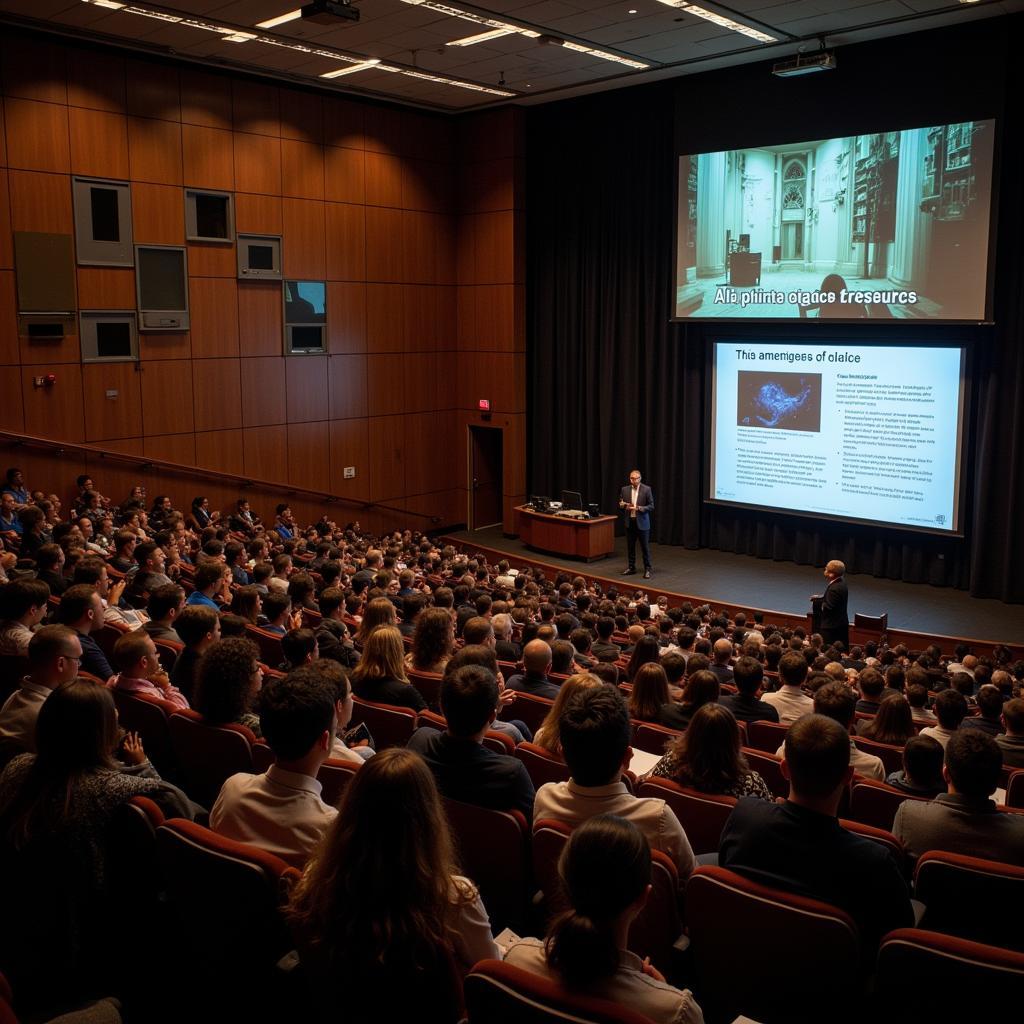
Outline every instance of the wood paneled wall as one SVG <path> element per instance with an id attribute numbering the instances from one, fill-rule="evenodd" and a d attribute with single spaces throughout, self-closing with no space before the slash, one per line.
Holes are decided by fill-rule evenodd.
<path id="1" fill-rule="evenodd" d="M 359 501 L 383 502 L 438 515 L 445 524 L 466 521 L 466 428 L 479 397 L 491 397 L 495 424 L 505 430 L 506 529 L 525 486 L 525 413 L 520 112 L 510 109 L 459 120 L 342 97 L 10 31 L 0 47 L 0 428 L 332 492 Z M 77 335 L 56 343 L 28 342 L 17 335 L 12 231 L 72 232 L 71 174 L 130 180 L 135 243 L 184 244 L 183 186 L 233 191 L 237 231 L 282 234 L 285 276 L 328 281 L 328 352 L 322 356 L 283 357 L 280 284 L 237 281 L 235 246 L 188 244 L 191 331 L 181 334 L 141 334 L 138 364 L 81 364 Z M 77 267 L 78 308 L 134 308 L 134 271 L 116 268 Z M 55 386 L 36 389 L 32 378 L 53 372 Z M 357 467 L 354 480 L 342 478 L 347 465 Z M 50 489 L 67 481 L 37 481 Z"/>

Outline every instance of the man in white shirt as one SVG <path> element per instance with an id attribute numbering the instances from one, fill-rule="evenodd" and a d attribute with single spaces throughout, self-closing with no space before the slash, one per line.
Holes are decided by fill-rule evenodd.
<path id="1" fill-rule="evenodd" d="M 934 710 L 938 720 L 938 724 L 921 730 L 920 735 L 928 736 L 936 740 L 945 748 L 950 738 L 959 728 L 962 721 L 967 717 L 968 709 L 966 698 L 958 691 L 951 687 L 942 691 L 935 697 Z"/>
<path id="2" fill-rule="evenodd" d="M 263 775 L 237 774 L 225 781 L 210 815 L 210 828 L 232 839 L 260 847 L 301 870 L 318 841 L 333 822 L 338 812 L 321 800 L 322 787 L 316 776 L 321 764 L 328 757 L 336 727 L 335 694 L 323 677 L 308 665 L 265 684 L 258 699 L 262 733 L 275 755 L 275 762 Z"/>
<path id="3" fill-rule="evenodd" d="M 605 683 L 600 687 L 584 690 L 573 696 L 566 705 L 560 723 L 560 736 L 564 757 L 572 775 L 568 782 L 547 783 L 538 790 L 534 805 L 534 823 L 547 817 L 575 826 L 598 814 L 615 814 L 632 822 L 647 838 L 652 848 L 666 853 L 677 867 L 681 887 L 696 866 L 692 848 L 674 812 L 662 799 L 634 797 L 621 780 L 622 773 L 628 766 L 633 755 L 630 744 L 631 728 L 625 700 L 617 688 Z"/>
<path id="4" fill-rule="evenodd" d="M 804 656 L 797 651 L 789 651 L 780 658 L 779 666 L 780 688 L 777 692 L 764 694 L 761 699 L 776 708 L 781 724 L 788 726 L 804 715 L 814 712 L 814 700 L 800 688 L 807 678 L 809 666 Z"/>
<path id="5" fill-rule="evenodd" d="M 17 753 L 36 752 L 35 737 L 36 720 L 40 709 L 53 690 L 76 677 L 82 654 L 82 647 L 74 631 L 63 625 L 42 626 L 32 637 L 28 649 L 29 673 L 22 681 L 20 688 L 11 695 L 0 710 L 0 766 Z"/>

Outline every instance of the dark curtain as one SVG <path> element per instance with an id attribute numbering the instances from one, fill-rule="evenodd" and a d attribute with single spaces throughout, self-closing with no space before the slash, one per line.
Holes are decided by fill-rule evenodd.
<path id="1" fill-rule="evenodd" d="M 840 50 L 838 72 L 787 81 L 772 78 L 763 64 L 604 93 L 530 110 L 527 135 L 529 492 L 557 496 L 564 487 L 612 512 L 631 468 L 638 467 L 654 489 L 653 539 L 660 544 L 713 548 L 809 565 L 840 557 L 852 572 L 968 589 L 975 595 L 1024 602 L 1024 552 L 1019 511 L 1024 501 L 1024 304 L 1021 108 L 1024 80 L 1019 55 L 1024 23 L 1018 16 Z M 804 326 L 731 323 L 671 324 L 677 154 L 979 118 L 998 117 L 1001 126 L 996 156 L 998 227 L 993 326 L 959 327 L 900 323 L 883 332 L 863 325 L 836 327 L 835 339 L 904 341 L 965 340 L 971 352 L 971 389 L 967 434 L 963 539 L 704 504 L 703 499 L 706 450 L 705 402 L 709 339 L 741 328 L 763 340 L 803 338 Z"/>

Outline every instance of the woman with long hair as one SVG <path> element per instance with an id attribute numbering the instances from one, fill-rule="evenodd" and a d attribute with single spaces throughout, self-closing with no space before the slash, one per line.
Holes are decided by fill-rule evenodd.
<path id="1" fill-rule="evenodd" d="M 417 711 L 425 710 L 427 706 L 421 694 L 409 681 L 404 664 L 404 646 L 399 629 L 390 625 L 378 627 L 368 635 L 359 662 L 352 673 L 353 688 L 357 696 L 368 701 L 412 708 Z"/>
<path id="2" fill-rule="evenodd" d="M 677 706 L 671 703 L 667 674 L 661 664 L 656 662 L 647 662 L 640 666 L 633 678 L 628 704 L 631 719 L 639 721 L 672 726 L 675 721 L 665 714 L 667 707 L 669 711 L 677 711 Z"/>
<path id="3" fill-rule="evenodd" d="M 916 734 L 911 707 L 906 698 L 900 693 L 887 693 L 882 698 L 875 716 L 858 730 L 860 735 L 873 741 L 902 747 Z"/>
<path id="4" fill-rule="evenodd" d="M 696 710 L 686 731 L 670 744 L 665 755 L 652 770 L 651 775 L 668 778 L 684 786 L 709 794 L 737 796 L 752 796 L 771 801 L 773 796 L 762 777 L 750 768 L 742 753 L 739 728 L 735 718 L 728 709 L 717 703 L 705 703 Z"/>
<path id="5" fill-rule="evenodd" d="M 233 594 L 230 609 L 231 613 L 240 616 L 253 625 L 258 625 L 259 616 L 262 611 L 262 602 L 261 595 L 257 587 L 250 585 L 238 588 Z"/>
<path id="6" fill-rule="evenodd" d="M 602 680 L 588 671 L 572 675 L 561 684 L 558 695 L 533 738 L 533 743 L 561 758 L 562 751 L 559 733 L 559 724 L 564 709 L 568 702 L 575 694 L 583 690 L 602 686 Z"/>
<path id="7" fill-rule="evenodd" d="M 405 1019 L 451 1024 L 461 1016 L 461 978 L 479 959 L 499 957 L 479 894 L 469 880 L 459 875 L 451 835 L 432 772 L 418 755 L 403 748 L 389 748 L 365 763 L 348 783 L 334 824 L 314 853 L 292 895 L 287 913 L 317 1004 L 336 1009 L 340 992 L 346 1019 L 387 1021 Z"/>
<path id="8" fill-rule="evenodd" d="M 713 672 L 707 669 L 702 669 L 689 675 L 685 678 L 683 697 L 681 704 L 672 706 L 670 717 L 666 717 L 665 724 L 678 729 L 686 729 L 697 710 L 707 703 L 717 703 L 720 695 L 720 682 Z"/>
<path id="9" fill-rule="evenodd" d="M 644 634 L 637 642 L 630 657 L 626 671 L 626 677 L 628 681 L 632 681 L 640 666 L 647 663 L 660 661 L 661 649 L 656 637 Z"/>
<path id="10" fill-rule="evenodd" d="M 425 608 L 417 618 L 412 640 L 412 647 L 406 658 L 406 663 L 409 668 L 422 672 L 442 674 L 452 654 L 454 643 L 454 622 L 449 610 L 438 608 Z"/>
<path id="11" fill-rule="evenodd" d="M 513 942 L 505 957 L 507 963 L 556 980 L 570 990 L 621 1004 L 659 1024 L 703 1024 L 703 1014 L 690 991 L 673 988 L 649 961 L 642 961 L 627 949 L 629 927 L 646 905 L 651 889 L 651 856 L 647 839 L 632 823 L 620 817 L 606 814 L 592 817 L 574 830 L 560 856 L 559 871 L 570 908 L 553 919 L 544 942 L 532 937 Z"/>
<path id="12" fill-rule="evenodd" d="M 354 639 L 355 644 L 360 648 L 364 647 L 370 634 L 379 626 L 397 627 L 397 617 L 395 607 L 391 601 L 384 597 L 377 597 L 369 601 L 364 611 L 361 623 Z"/>

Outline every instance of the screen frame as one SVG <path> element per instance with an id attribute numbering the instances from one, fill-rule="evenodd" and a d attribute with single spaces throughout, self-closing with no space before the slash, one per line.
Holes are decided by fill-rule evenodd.
<path id="1" fill-rule="evenodd" d="M 958 339 L 911 336 L 901 343 L 887 338 L 861 338 L 849 331 L 842 334 L 821 331 L 803 332 L 801 338 L 754 337 L 744 326 L 710 333 L 706 337 L 704 407 L 704 464 L 702 474 L 702 503 L 707 506 L 716 506 L 772 515 L 800 521 L 812 520 L 884 530 L 894 533 L 909 533 L 964 540 L 968 534 L 967 482 L 974 466 L 973 427 L 972 419 L 974 380 L 974 339 L 966 336 Z M 715 451 L 714 416 L 715 405 L 714 390 L 716 376 L 715 345 L 721 343 L 734 344 L 743 343 L 763 345 L 820 344 L 832 347 L 849 346 L 887 348 L 951 348 L 961 350 L 960 429 L 959 458 L 955 467 L 954 491 L 957 525 L 955 530 L 940 529 L 741 502 L 714 498 L 710 490 Z"/>
<path id="2" fill-rule="evenodd" d="M 993 127 L 992 166 L 983 319 L 931 318 L 919 321 L 907 318 L 880 318 L 869 321 L 873 327 L 883 325 L 882 330 L 894 330 L 895 326 L 921 323 L 955 326 L 990 326 L 995 324 L 994 313 L 995 263 L 997 252 L 999 189 L 1001 176 L 1003 111 L 992 111 L 989 115 L 978 114 L 942 121 L 943 116 L 929 124 L 909 123 L 858 126 L 831 138 L 909 130 L 968 121 L 992 121 Z M 737 318 L 694 315 L 680 316 L 676 314 L 679 258 L 680 164 L 684 156 L 696 157 L 708 153 L 791 145 L 795 146 L 829 140 L 792 137 L 784 132 L 766 137 L 750 136 L 748 140 L 726 149 L 691 147 L 694 152 L 684 152 L 677 134 L 672 153 L 673 204 L 671 277 L 669 290 L 670 304 L 668 320 L 670 324 L 715 324 L 723 326 L 733 323 L 756 325 L 775 324 L 789 325 L 809 322 L 799 317 L 754 316 Z M 864 318 L 829 318 L 827 323 L 834 325 L 864 325 Z"/>

